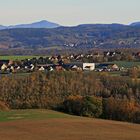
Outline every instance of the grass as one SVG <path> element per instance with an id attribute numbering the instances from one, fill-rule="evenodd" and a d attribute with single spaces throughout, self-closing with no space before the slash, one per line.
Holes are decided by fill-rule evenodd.
<path id="1" fill-rule="evenodd" d="M 24 56 L 20 55 L 16 55 L 14 56 L 0 56 L 0 60 L 14 60 L 12 61 L 18 60 L 31 59 L 35 57 L 38 58 L 42 56 L 31 56 L 33 55 L 29 56 Z"/>
<path id="2" fill-rule="evenodd" d="M 107 62 L 110 63 L 116 64 L 120 67 L 119 68 L 125 67 L 123 68 L 130 68 L 138 66 L 140 66 L 140 62 L 135 62 L 121 61 L 115 61 L 111 62 Z M 122 72 L 120 71 L 114 71 L 112 72 L 108 72 L 110 75 L 115 76 L 121 76 Z"/>
<path id="3" fill-rule="evenodd" d="M 39 110 L 17 110 L 5 111 L 1 111 L 0 114 L 0 122 L 3 122 L 17 120 L 30 120 L 35 119 L 39 120 L 53 118 L 66 118 L 71 116 L 63 113 L 47 110 L 41 110 L 37 109 Z"/>
<path id="4" fill-rule="evenodd" d="M 54 140 L 140 140 L 140 125 L 128 123 L 112 121 L 97 119 L 90 118 L 76 117 L 53 111 L 47 110 L 11 110 L 13 111 L 5 112 L 0 112 L 0 140 Z"/>
<path id="5" fill-rule="evenodd" d="M 137 66 L 140 66 L 140 62 L 135 62 L 121 61 L 112 61 L 114 62 L 109 62 L 112 63 L 117 64 L 119 67 L 130 68 Z"/>

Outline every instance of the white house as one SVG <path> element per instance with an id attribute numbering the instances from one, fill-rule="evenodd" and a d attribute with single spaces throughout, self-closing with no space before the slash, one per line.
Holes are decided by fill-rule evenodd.
<path id="1" fill-rule="evenodd" d="M 83 70 L 87 71 L 91 71 L 95 70 L 95 63 L 83 63 Z"/>
<path id="2" fill-rule="evenodd" d="M 7 65 L 5 64 L 4 63 L 1 67 L 1 70 L 6 70 L 7 69 Z"/>
<path id="3" fill-rule="evenodd" d="M 44 71 L 45 69 L 42 65 L 39 69 L 39 71 Z"/>

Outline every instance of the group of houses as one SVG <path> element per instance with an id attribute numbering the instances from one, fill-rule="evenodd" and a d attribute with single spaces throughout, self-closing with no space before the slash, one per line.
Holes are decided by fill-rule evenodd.
<path id="1" fill-rule="evenodd" d="M 105 71 L 109 72 L 114 71 L 120 71 L 121 70 L 117 64 L 111 63 L 105 63 L 101 64 L 98 64 L 96 68 L 96 71 L 100 72 Z"/>
<path id="2" fill-rule="evenodd" d="M 46 71 L 44 72 L 51 71 L 99 71 L 97 72 L 106 71 L 115 71 L 119 70 L 119 67 L 115 64 L 100 64 L 90 63 L 76 62 L 72 62 L 64 63 L 61 58 L 57 63 L 50 63 L 46 63 L 48 62 L 42 59 L 44 58 L 42 58 L 40 59 L 38 64 L 38 59 L 30 60 L 29 58 L 28 60 L 19 62 L 7 60 L 0 60 L 0 73 L 24 73 L 22 72 L 27 73 L 37 71 Z M 56 60 L 53 56 L 51 59 L 52 60 Z"/>
<path id="3" fill-rule="evenodd" d="M 71 63 L 63 64 L 65 63 L 57 64 L 35 64 L 31 63 L 23 64 L 18 64 L 8 60 L 4 61 L 6 60 L 0 60 L 0 72 L 3 73 L 12 73 L 25 72 L 42 71 L 63 71 L 68 70 L 77 71 L 81 71 L 86 70 L 91 71 L 95 70 L 95 63 L 80 63 L 74 64 L 76 63 Z"/>

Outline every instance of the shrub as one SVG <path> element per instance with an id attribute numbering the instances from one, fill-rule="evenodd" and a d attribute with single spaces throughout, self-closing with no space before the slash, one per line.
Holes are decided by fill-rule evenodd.
<path id="1" fill-rule="evenodd" d="M 136 103 L 128 100 L 120 99 L 115 99 L 111 97 L 112 98 L 106 99 L 104 99 L 103 102 L 103 117 L 107 119 L 110 119 L 122 121 L 128 121 L 133 122 L 135 117 L 134 116 L 138 117 L 138 113 L 137 115 L 136 113 L 138 109 L 138 106 L 135 104 Z"/>
<path id="2" fill-rule="evenodd" d="M 102 112 L 102 99 L 100 98 L 95 97 L 91 97 L 87 96 L 88 97 L 84 97 L 83 100 L 82 115 L 82 116 L 93 117 L 97 118 L 101 116 Z"/>
<path id="3" fill-rule="evenodd" d="M 94 117 L 100 117 L 100 116 L 102 113 L 102 100 L 101 98 L 93 97 L 85 96 L 87 97 L 77 96 L 71 96 L 69 97 L 64 101 L 63 106 L 64 111 L 68 113 L 81 116 Z"/>

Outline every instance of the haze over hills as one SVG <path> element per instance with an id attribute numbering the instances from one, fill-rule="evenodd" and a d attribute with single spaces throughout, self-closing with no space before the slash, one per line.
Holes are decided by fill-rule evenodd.
<path id="1" fill-rule="evenodd" d="M 4 29 L 8 29 L 23 28 L 55 28 L 60 26 L 61 25 L 51 22 L 50 22 L 46 20 L 41 20 L 43 21 L 36 22 L 29 24 L 24 24 L 16 25 L 6 26 L 0 25 L 0 30 Z"/>
<path id="2" fill-rule="evenodd" d="M 0 26 L 0 30 L 6 29 L 8 27 L 1 25 Z"/>
<path id="3" fill-rule="evenodd" d="M 0 25 L 0 30 L 6 29 L 10 29 L 23 28 L 56 28 L 62 26 L 56 23 L 45 20 L 41 20 L 43 21 L 34 22 L 29 24 L 24 24 L 10 25 L 8 26 Z M 119 24 L 115 23 L 111 24 L 79 24 L 82 26 L 87 25 L 85 26 L 90 25 L 94 25 L 98 26 L 96 25 L 101 26 L 112 25 L 123 26 L 121 25 L 128 26 L 140 26 L 140 22 L 133 22 L 135 23 L 131 23 L 130 25 Z"/>
<path id="4" fill-rule="evenodd" d="M 58 24 L 52 24 L 45 21 L 35 23 L 31 24 L 20 25 L 14 26 L 9 26 L 9 28 L 4 30 L 0 30 L 0 49 L 29 49 L 50 48 L 56 47 L 59 48 L 81 49 L 96 48 L 121 48 L 119 47 L 128 48 L 136 48 L 140 47 L 140 29 L 138 25 L 140 23 L 134 23 L 130 25 L 116 24 L 84 24 L 72 27 L 66 27 L 60 26 L 60 28 Z M 4 28 L 4 26 L 0 26 L 2 28 Z"/>
<path id="5" fill-rule="evenodd" d="M 140 28 L 140 22 L 135 22 L 129 25 L 133 26 L 139 26 Z"/>

